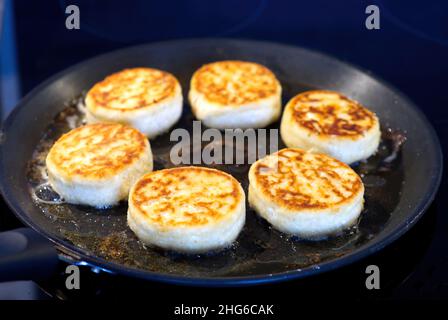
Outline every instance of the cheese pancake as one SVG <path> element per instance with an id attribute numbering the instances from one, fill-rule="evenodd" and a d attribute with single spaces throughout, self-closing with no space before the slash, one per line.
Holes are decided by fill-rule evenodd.
<path id="1" fill-rule="evenodd" d="M 354 224 L 357 220 L 363 207 L 364 186 L 359 176 L 347 165 L 326 155 L 310 153 L 300 149 L 286 148 L 255 162 L 251 167 L 249 173 L 249 203 L 260 215 L 280 231 L 307 239 L 317 239 L 334 234 Z"/>
<path id="2" fill-rule="evenodd" d="M 301 93 L 290 100 L 285 108 L 281 124 L 281 137 L 287 146 L 300 148 L 308 150 L 310 149 L 327 154 L 346 163 L 351 163 L 368 158 L 377 151 L 381 136 L 379 121 L 375 114 L 364 107 L 359 103 L 336 92 L 318 90 Z"/>
<path id="3" fill-rule="evenodd" d="M 160 70 L 149 68 L 134 68 L 120 71 L 107 77 L 93 86 L 88 92 L 85 100 L 86 108 L 86 118 L 88 123 L 103 122 L 115 122 L 127 124 L 137 129 L 149 137 L 154 137 L 166 131 L 177 122 L 181 115 L 182 109 L 182 96 L 181 87 L 177 79 L 171 74 Z"/>
<path id="4" fill-rule="evenodd" d="M 245 222 L 245 196 L 242 188 L 237 180 L 230 175 L 218 170 L 195 166 L 166 169 L 149 173 L 140 178 L 132 188 L 129 196 L 128 223 L 132 231 L 146 244 L 180 252 L 197 253 L 227 247 L 236 239 Z"/>
<path id="5" fill-rule="evenodd" d="M 278 119 L 281 112 L 281 85 L 272 72 L 264 66 L 253 62 L 233 61 L 220 61 L 204 65 L 195 72 L 191 80 L 189 99 L 192 110 L 197 119 L 202 120 L 205 125 L 219 129 L 232 128 L 257 128 L 264 127 Z"/>
<path id="6" fill-rule="evenodd" d="M 55 191 L 57 192 L 69 203 L 88 205 L 101 208 L 113 205 L 127 198 L 130 188 L 137 179 L 145 173 L 152 170 L 153 165 L 150 145 L 146 137 L 135 129 L 121 124 L 107 123 L 99 123 L 86 125 L 75 129 L 65 134 L 57 140 L 48 153 L 46 160 L 46 165 L 50 183 Z"/>

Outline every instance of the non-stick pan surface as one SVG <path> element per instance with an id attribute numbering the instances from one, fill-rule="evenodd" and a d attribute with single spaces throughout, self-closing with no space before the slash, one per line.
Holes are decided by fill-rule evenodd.
<path id="1" fill-rule="evenodd" d="M 442 168 L 442 157 L 437 137 L 425 117 L 407 98 L 381 81 L 349 65 L 327 56 L 300 48 L 263 42 L 213 39 L 198 39 L 166 42 L 135 47 L 104 55 L 77 65 L 53 77 L 27 95 L 4 123 L 1 140 L 0 175 L 2 192 L 8 204 L 22 221 L 50 239 L 71 260 L 91 264 L 110 271 L 151 280 L 197 285 L 230 285 L 253 284 L 302 277 L 339 267 L 373 253 L 396 239 L 411 227 L 421 216 L 432 200 L 439 185 Z M 126 203 L 112 209 L 100 210 L 66 204 L 47 204 L 33 200 L 31 189 L 42 183 L 39 173 L 45 154 L 52 142 L 72 125 L 81 121 L 76 104 L 93 84 L 109 74 L 124 68 L 142 66 L 159 68 L 173 73 L 180 80 L 185 97 L 189 87 L 189 80 L 193 72 L 204 63 L 226 59 L 235 59 L 253 61 L 266 65 L 278 76 L 283 88 L 283 103 L 301 91 L 315 88 L 339 91 L 359 101 L 377 113 L 382 125 L 383 139 L 379 153 L 367 161 L 353 166 L 362 177 L 366 187 L 366 205 L 358 226 L 337 237 L 325 241 L 310 242 L 293 239 L 272 229 L 251 210 L 247 210 L 247 222 L 235 245 L 226 251 L 200 256 L 185 256 L 144 247 L 126 226 Z M 172 166 L 168 154 L 173 144 L 167 134 L 151 141 L 156 169 Z M 234 175 L 247 191 L 247 166 L 220 165 L 216 167 Z M 183 117 L 176 126 L 191 130 L 193 118 L 185 101 Z M 38 197 L 48 197 L 43 190 L 38 188 Z M 279 128 L 277 123 L 269 128 Z"/>

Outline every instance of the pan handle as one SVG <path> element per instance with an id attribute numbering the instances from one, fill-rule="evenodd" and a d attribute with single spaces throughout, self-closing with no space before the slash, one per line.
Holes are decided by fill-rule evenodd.
<path id="1" fill-rule="evenodd" d="M 21 228 L 0 233 L 0 282 L 22 280 L 42 280 L 51 276 L 56 271 L 58 264 L 58 255 L 56 250 L 51 242 L 30 228 Z"/>

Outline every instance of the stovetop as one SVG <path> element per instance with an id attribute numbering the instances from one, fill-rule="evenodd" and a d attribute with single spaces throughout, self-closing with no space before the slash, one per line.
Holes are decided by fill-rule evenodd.
<path id="1" fill-rule="evenodd" d="M 214 36 L 221 36 L 273 41 L 302 46 L 322 51 L 372 71 L 405 93 L 422 109 L 436 129 L 444 151 L 448 149 L 448 95 L 444 94 L 448 69 L 448 38 L 446 26 L 448 6 L 444 0 L 434 0 L 423 8 L 408 0 L 406 8 L 398 6 L 395 1 L 373 1 L 381 8 L 381 30 L 368 31 L 364 26 L 365 9 L 372 1 L 347 0 L 343 8 L 335 1 L 319 0 L 306 3 L 299 1 L 279 3 L 271 0 L 245 1 L 237 14 L 223 14 L 242 1 L 218 1 L 222 5 L 218 11 L 207 7 L 197 11 L 193 6 L 170 12 L 170 19 L 176 23 L 160 31 L 157 26 L 164 25 L 165 16 L 156 13 L 167 9 L 164 4 L 153 5 L 143 1 L 134 1 L 120 11 L 120 1 L 108 1 L 108 8 L 96 7 L 91 1 L 69 1 L 80 6 L 81 16 L 81 30 L 67 30 L 64 25 L 64 1 L 50 1 L 46 7 L 36 2 L 15 1 L 17 50 L 17 56 L 22 94 L 26 93 L 50 75 L 76 63 L 101 53 L 130 45 L 174 38 Z M 240 288 L 230 293 L 235 300 L 266 296 L 282 299 L 287 291 L 294 290 L 296 297 L 337 297 L 344 296 L 357 299 L 408 298 L 448 298 L 448 210 L 446 176 L 445 172 L 438 195 L 423 218 L 399 240 L 377 253 L 349 266 L 306 279 L 252 288 Z M 33 299 L 79 299 L 95 297 L 134 297 L 156 290 L 160 298 L 209 301 L 229 294 L 229 289 L 175 287 L 168 285 L 131 280 L 108 274 L 94 272 L 88 268 L 82 268 L 82 290 L 72 291 L 65 289 L 64 265 L 49 281 L 37 283 L 0 284 L 0 297 L 23 297 Z M 366 266 L 374 264 L 380 268 L 381 290 L 366 290 Z M 5 230 L 21 225 L 1 201 L 0 208 L 0 229 Z M 124 17 L 135 15 L 135 19 L 124 19 L 118 29 L 114 23 Z M 210 18 L 206 21 L 197 17 L 206 11 Z M 308 12 L 319 12 L 315 16 Z"/>
<path id="2" fill-rule="evenodd" d="M 446 232 L 447 218 L 440 217 L 440 200 L 437 199 L 418 223 L 400 239 L 380 252 L 349 266 L 306 279 L 255 287 L 240 288 L 231 292 L 234 298 L 246 298 L 254 294 L 261 297 L 265 293 L 273 297 L 279 296 L 294 289 L 298 296 L 311 297 L 317 295 L 323 298 L 343 295 L 348 298 L 356 299 L 413 298 L 448 298 L 448 252 L 442 248 L 448 240 L 448 233 Z M 68 290 L 65 285 L 66 278 L 65 269 L 66 265 L 61 263 L 60 270 L 49 280 L 37 283 L 25 282 L 0 284 L 0 298 L 49 299 L 73 300 L 91 298 L 124 298 L 141 297 L 142 293 L 156 290 L 161 299 L 165 297 L 171 300 L 178 298 L 185 302 L 191 297 L 205 302 L 218 296 L 225 296 L 230 289 L 196 288 L 169 285 L 160 283 L 146 282 L 105 273 L 85 267 L 81 267 L 81 290 Z M 377 265 L 380 270 L 380 290 L 367 290 L 365 285 L 366 269 L 370 265 Z M 2 201 L 0 224 L 4 230 L 20 227 L 21 223 L 11 214 Z"/>

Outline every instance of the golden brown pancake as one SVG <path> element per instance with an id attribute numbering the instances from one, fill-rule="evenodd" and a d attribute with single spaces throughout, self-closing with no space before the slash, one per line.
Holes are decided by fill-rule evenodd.
<path id="1" fill-rule="evenodd" d="M 245 210 L 245 198 L 243 190 L 237 180 L 228 174 L 218 170 L 201 167 L 182 167 L 160 170 L 147 174 L 137 181 L 130 192 L 129 201 L 128 222 L 131 228 L 143 242 L 169 249 L 191 252 L 199 252 L 223 247 L 229 245 L 237 236 L 244 222 Z"/>
<path id="2" fill-rule="evenodd" d="M 267 68 L 259 64 L 251 62 L 235 61 L 221 61 L 205 65 L 196 71 L 192 80 L 192 84 L 199 93 L 204 94 L 209 101 L 223 106 L 230 105 L 242 105 L 268 97 L 277 93 L 278 89 L 278 82 L 274 74 Z"/>
<path id="3" fill-rule="evenodd" d="M 182 110 L 182 94 L 180 84 L 174 76 L 164 71 L 150 68 L 134 68 L 123 70 L 107 77 L 93 86 L 88 92 L 85 99 L 86 107 L 86 118 L 89 123 L 102 122 L 114 122 L 126 124 L 136 128 L 147 136 L 153 137 L 169 129 L 180 117 Z"/>
<path id="4" fill-rule="evenodd" d="M 127 197 L 131 185 L 144 173 L 152 170 L 152 156 L 150 146 L 146 137 L 135 129 L 124 125 L 111 123 L 100 123 L 87 125 L 74 129 L 60 137 L 52 147 L 47 155 L 46 163 L 50 181 L 53 187 L 67 202 L 91 205 L 98 207 L 110 206 Z"/>
<path id="5" fill-rule="evenodd" d="M 219 128 L 239 128 L 262 127 L 278 119 L 281 109 L 281 86 L 273 73 L 267 68 L 257 63 L 240 61 L 229 61 L 216 62 L 204 65 L 193 74 L 190 87 L 189 98 L 193 113 L 208 126 Z"/>
<path id="6" fill-rule="evenodd" d="M 69 179 L 77 177 L 84 179 L 104 179 L 115 175 L 128 166 L 139 160 L 142 154 L 148 147 L 148 142 L 146 137 L 138 131 L 130 127 L 118 124 L 106 123 L 98 123 L 77 128 L 64 135 L 58 139 L 51 149 L 47 157 L 47 162 L 58 168 L 58 170 L 65 178 Z"/>
<path id="7" fill-rule="evenodd" d="M 290 100 L 285 108 L 281 125 L 281 135 L 283 140 L 288 147 L 292 147 L 318 151 L 329 155 L 347 163 L 355 162 L 369 157 L 377 150 L 380 140 L 380 132 L 379 121 L 375 114 L 356 101 L 352 100 L 337 92 L 318 90 L 300 93 Z"/>
<path id="8" fill-rule="evenodd" d="M 255 210 L 277 228 L 285 232 L 308 238 L 324 236 L 351 225 L 357 218 L 362 210 L 364 187 L 360 178 L 349 166 L 337 160 L 323 154 L 316 154 L 293 148 L 287 148 L 259 160 L 252 165 L 249 174 L 249 202 Z"/>
<path id="9" fill-rule="evenodd" d="M 93 86 L 86 96 L 86 100 L 91 110 L 98 108 L 102 108 L 127 111 L 126 110 L 145 108 L 152 106 L 170 97 L 173 97 L 176 91 L 177 81 L 171 74 L 160 70 L 149 68 L 135 68 L 131 69 L 125 69 L 107 77 Z"/>
<path id="10" fill-rule="evenodd" d="M 370 130 L 378 121 L 374 113 L 373 113 L 354 100 L 349 99 L 341 94 L 335 92 L 318 90 L 319 91 L 310 91 L 297 95 L 288 103 L 293 109 L 293 119 L 301 126 L 309 130 L 311 133 L 319 135 L 326 135 L 355 138 Z"/>

